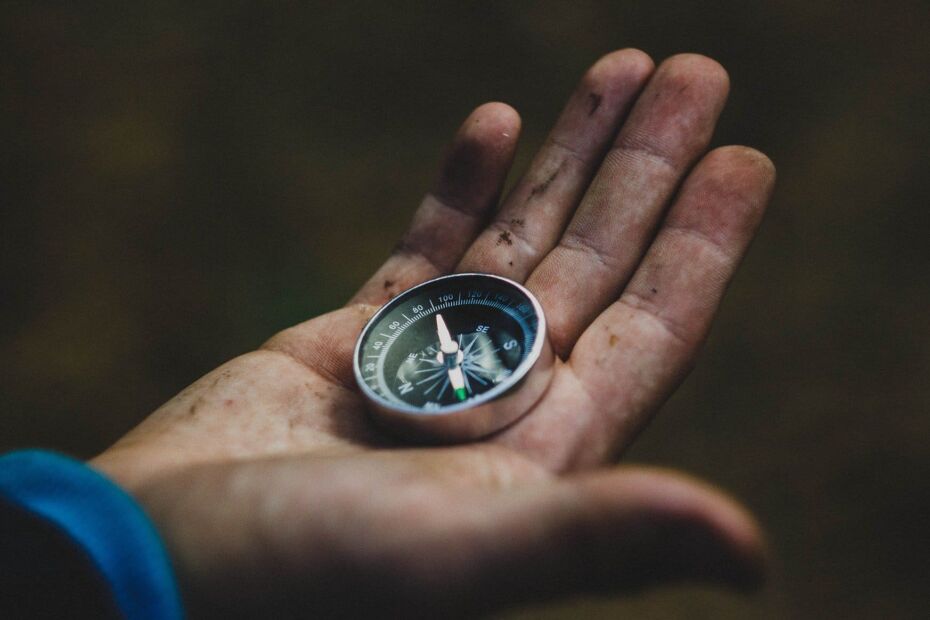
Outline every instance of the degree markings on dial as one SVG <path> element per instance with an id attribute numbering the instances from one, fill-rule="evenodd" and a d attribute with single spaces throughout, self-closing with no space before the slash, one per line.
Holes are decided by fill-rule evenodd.
<path id="1" fill-rule="evenodd" d="M 407 321 L 396 329 L 393 335 L 378 333 L 388 339 L 378 356 L 365 356 L 377 359 L 382 358 L 393 343 L 410 325 L 428 315 L 450 307 L 465 305 L 481 305 L 501 309 L 519 322 L 529 317 L 530 313 L 507 312 L 515 309 L 517 305 L 496 301 L 489 301 L 491 295 L 489 291 L 483 300 L 474 299 L 462 301 L 460 296 L 459 300 L 441 303 L 437 306 L 433 304 L 432 299 L 428 299 L 431 306 L 430 310 L 425 310 L 415 314 L 412 319 L 402 312 L 401 314 Z M 531 335 L 528 329 L 527 334 Z"/>
<path id="2" fill-rule="evenodd" d="M 405 323 L 397 327 L 393 335 L 381 333 L 378 334 L 393 341 L 408 327 L 413 323 L 437 311 L 452 307 L 463 305 L 481 305 L 500 309 L 506 311 L 515 309 L 518 304 L 514 303 L 506 303 L 499 301 L 488 301 L 492 293 L 488 292 L 483 299 L 472 298 L 467 300 L 461 300 L 461 292 L 458 300 L 440 303 L 438 306 L 433 303 L 432 298 L 428 300 L 431 306 L 430 310 L 424 310 L 415 314 L 412 319 L 404 313 L 400 314 L 406 319 Z M 529 318 L 532 313 L 510 312 L 506 313 L 518 320 Z"/>

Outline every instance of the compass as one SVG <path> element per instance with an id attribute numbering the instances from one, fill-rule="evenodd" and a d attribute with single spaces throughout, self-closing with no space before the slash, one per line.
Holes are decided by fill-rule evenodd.
<path id="1" fill-rule="evenodd" d="M 548 385 L 552 373 L 553 355 L 546 338 L 545 318 L 539 302 L 526 288 L 506 278 L 481 273 L 464 273 L 439 277 L 408 289 L 388 302 L 373 316 L 360 335 L 354 354 L 354 373 L 359 386 L 377 420 L 397 432 L 420 439 L 439 441 L 464 441 L 481 437 L 503 428 L 525 414 L 537 402 Z"/>

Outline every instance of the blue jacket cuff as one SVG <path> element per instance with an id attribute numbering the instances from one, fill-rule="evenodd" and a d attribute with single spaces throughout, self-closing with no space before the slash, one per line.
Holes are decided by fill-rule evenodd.
<path id="1" fill-rule="evenodd" d="M 176 620 L 183 617 L 181 601 L 168 555 L 156 530 L 139 505 L 121 488 L 96 471 L 76 460 L 47 451 L 27 450 L 0 456 L 0 499 L 52 524 L 83 550 L 107 584 L 122 615 L 129 619 Z"/>

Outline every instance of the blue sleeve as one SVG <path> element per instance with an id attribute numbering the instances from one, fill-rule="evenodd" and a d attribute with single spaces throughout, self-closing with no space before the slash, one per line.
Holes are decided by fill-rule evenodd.
<path id="1" fill-rule="evenodd" d="M 175 620 L 183 617 L 180 598 L 167 553 L 154 527 L 138 504 L 122 489 L 99 473 L 78 461 L 49 452 L 32 450 L 9 453 L 0 457 L 0 617 L 119 617 L 149 620 Z"/>

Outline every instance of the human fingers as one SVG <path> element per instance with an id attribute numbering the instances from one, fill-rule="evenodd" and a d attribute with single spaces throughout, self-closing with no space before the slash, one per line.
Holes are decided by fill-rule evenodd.
<path id="1" fill-rule="evenodd" d="M 425 196 L 408 229 L 388 259 L 355 295 L 350 303 L 381 304 L 395 294 L 423 281 L 451 271 L 486 222 L 488 214 L 495 206 L 512 161 L 520 129 L 519 114 L 508 105 L 501 103 L 487 103 L 473 111 L 458 130 L 443 161 L 435 188 Z"/>
<path id="2" fill-rule="evenodd" d="M 688 178 L 651 247 L 624 292 L 582 335 L 566 366 L 536 410 L 495 439 L 558 470 L 589 467 L 614 458 L 634 437 L 689 371 L 723 295 L 760 222 L 774 184 L 775 169 L 768 157 L 750 148 L 730 146 L 717 149 L 705 156 Z"/>
<path id="3" fill-rule="evenodd" d="M 514 187 L 487 228 L 483 230 L 462 259 L 457 270 L 494 273 L 522 282 L 556 243 L 561 233 L 581 199 L 605 153 L 653 69 L 652 60 L 643 52 L 633 49 L 623 49 L 604 56 L 587 71 L 573 93 L 552 130 L 527 171 Z"/>
<path id="4" fill-rule="evenodd" d="M 639 262 L 670 199 L 693 163 L 707 147 L 728 92 L 729 81 L 725 70 L 712 59 L 693 54 L 683 54 L 670 58 L 661 64 L 640 96 L 593 180 L 579 207 L 558 243 L 527 279 L 527 286 L 536 293 L 545 310 L 553 345 L 558 354 L 566 358 L 581 333 L 601 311 L 615 299 Z"/>

